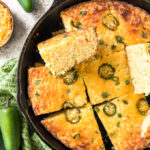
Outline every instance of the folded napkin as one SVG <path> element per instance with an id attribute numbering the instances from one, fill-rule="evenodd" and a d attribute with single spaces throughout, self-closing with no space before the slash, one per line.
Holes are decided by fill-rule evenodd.
<path id="1" fill-rule="evenodd" d="M 6 103 L 7 100 L 12 96 L 13 96 L 13 99 L 11 99 L 11 105 L 17 107 L 19 110 L 17 103 L 16 98 L 17 100 L 17 73 L 18 59 L 16 58 L 14 58 L 5 63 L 1 68 L 0 66 L 0 108 L 3 108 Z M 29 126 L 27 122 L 27 121 L 22 113 L 23 112 L 20 112 L 21 126 L 21 146 L 22 150 L 53 150 L 45 144 L 38 136 Z"/>

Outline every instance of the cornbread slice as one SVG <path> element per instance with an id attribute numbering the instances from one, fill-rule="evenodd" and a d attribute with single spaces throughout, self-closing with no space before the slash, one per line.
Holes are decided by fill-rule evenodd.
<path id="1" fill-rule="evenodd" d="M 80 70 L 81 73 L 85 82 L 90 100 L 92 104 L 97 104 L 113 98 L 125 95 L 134 90 L 130 80 L 129 70 L 127 62 L 126 54 L 124 51 L 120 51 L 120 52 L 113 53 L 112 55 L 103 57 L 102 58 L 101 53 L 96 55 L 95 58 L 93 56 L 93 60 L 86 62 L 83 63 L 79 66 Z"/>
<path id="2" fill-rule="evenodd" d="M 67 75 L 61 78 L 59 77 L 56 78 L 52 76 L 48 68 L 49 67 L 41 66 L 43 67 L 31 68 L 28 71 L 28 95 L 35 115 L 39 115 L 48 113 L 60 110 L 60 109 L 64 108 L 63 105 L 68 102 L 71 106 L 82 106 L 86 104 L 87 102 L 83 80 L 78 71 L 74 70 L 73 72 L 69 72 L 68 73 Z M 72 76 L 72 73 L 76 75 L 75 78 L 72 78 L 68 77 L 70 73 L 70 76 Z"/>
<path id="3" fill-rule="evenodd" d="M 128 46 L 126 48 L 128 60 L 128 62 L 130 70 L 130 74 L 134 88 L 134 92 L 137 94 L 139 94 L 144 93 L 146 96 L 149 95 L 150 91 L 150 44 L 148 43 L 144 43 L 146 44 L 140 44 Z"/>
<path id="4" fill-rule="evenodd" d="M 66 115 L 65 116 L 65 112 L 63 112 L 59 114 L 51 115 L 47 118 L 41 121 L 42 125 L 55 137 L 59 140 L 65 145 L 70 148 L 74 150 L 103 150 L 105 149 L 103 143 L 100 131 L 99 132 L 99 128 L 94 117 L 94 114 L 91 106 L 89 106 L 79 109 L 75 108 L 80 111 L 80 120 L 78 120 L 78 122 L 73 124 L 69 122 L 67 117 L 70 117 Z"/>
<path id="5" fill-rule="evenodd" d="M 39 43 L 38 46 L 39 51 L 42 57 L 51 71 L 53 75 L 58 76 L 56 75 L 61 75 L 65 73 L 69 70 L 75 65 L 80 63 L 85 60 L 86 60 L 90 57 L 96 53 L 98 44 L 97 36 L 94 27 L 90 27 L 86 28 L 67 33 L 61 34 L 54 37 L 46 41 Z"/>
<path id="6" fill-rule="evenodd" d="M 79 26 L 75 26 L 76 24 L 80 24 L 80 27 L 84 28 L 85 27 L 92 26 L 96 27 L 96 31 L 98 36 L 98 40 L 100 41 L 100 47 L 103 46 L 107 45 L 111 48 L 102 50 L 105 51 L 105 55 L 110 55 L 115 52 L 118 51 L 124 50 L 124 44 L 129 45 L 130 45 L 147 42 L 150 41 L 150 32 L 149 28 L 150 24 L 150 15 L 145 11 L 137 7 L 135 7 L 131 5 L 121 1 L 101 0 L 92 0 L 75 5 L 61 12 L 61 15 L 66 31 L 71 31 L 75 29 Z M 74 24 L 71 23 L 74 22 Z"/>
<path id="7" fill-rule="evenodd" d="M 107 131 L 108 134 L 115 148 L 115 150 L 141 150 L 150 146 L 150 129 L 150 122 L 147 120 L 150 118 L 148 112 L 149 108 L 144 96 L 145 95 L 136 95 L 131 92 L 127 95 L 120 97 L 119 98 L 100 106 L 99 106 L 94 109 L 96 110 L 99 117 Z"/>

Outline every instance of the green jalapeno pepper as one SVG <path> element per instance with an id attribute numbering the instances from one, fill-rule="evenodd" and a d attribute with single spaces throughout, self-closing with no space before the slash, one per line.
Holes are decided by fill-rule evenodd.
<path id="1" fill-rule="evenodd" d="M 31 12 L 34 8 L 34 0 L 18 0 L 18 1 L 22 7 L 26 12 Z"/>
<path id="2" fill-rule="evenodd" d="M 108 116 L 114 116 L 116 113 L 116 109 L 117 109 L 115 104 L 111 102 L 107 102 L 104 107 L 103 110 L 104 113 Z"/>
<path id="3" fill-rule="evenodd" d="M 3 139 L 6 150 L 19 150 L 20 144 L 20 123 L 19 114 L 18 110 L 14 107 L 9 107 L 9 105 L 6 105 L 8 106 L 0 110 L 0 126 Z"/>
<path id="4" fill-rule="evenodd" d="M 114 77 L 115 69 L 109 64 L 103 64 L 99 67 L 98 71 L 98 75 L 102 78 L 106 80 L 112 79 Z"/>
<path id="5" fill-rule="evenodd" d="M 5 149 L 2 136 L 1 131 L 0 132 L 0 150 L 5 150 Z"/>
<path id="6" fill-rule="evenodd" d="M 72 124 L 76 124 L 77 123 L 81 120 L 81 115 L 82 117 L 80 109 L 75 107 L 74 108 L 66 110 L 65 111 L 66 120 Z"/>
<path id="7" fill-rule="evenodd" d="M 73 68 L 73 69 L 69 71 L 62 77 L 65 84 L 70 85 L 76 82 L 78 78 L 78 74 L 76 70 Z"/>

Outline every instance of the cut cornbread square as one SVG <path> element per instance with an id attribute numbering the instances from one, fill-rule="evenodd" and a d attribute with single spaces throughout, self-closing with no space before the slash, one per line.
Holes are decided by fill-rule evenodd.
<path id="1" fill-rule="evenodd" d="M 85 89 L 82 77 L 78 73 L 78 71 L 74 70 L 70 71 L 67 75 L 61 78 L 59 77 L 56 78 L 52 76 L 48 68 L 49 67 L 41 66 L 43 67 L 31 68 L 28 71 L 28 95 L 35 115 L 39 115 L 57 111 L 63 109 L 64 109 L 64 103 L 69 104 L 72 106 L 82 106 L 86 104 L 87 102 L 86 96 Z M 67 79 L 69 75 L 73 78 L 71 78 L 69 76 L 69 80 Z"/>
<path id="2" fill-rule="evenodd" d="M 150 44 L 148 43 L 144 43 L 146 44 L 140 44 L 128 46 L 127 45 L 126 49 L 128 60 L 128 62 L 130 70 L 130 74 L 131 78 L 134 88 L 134 92 L 138 94 L 144 93 L 146 96 L 149 95 L 150 91 Z"/>
<path id="3" fill-rule="evenodd" d="M 100 106 L 100 105 L 95 107 L 95 111 L 96 111 L 106 130 L 115 148 L 115 150 L 141 150 L 145 148 L 149 147 L 150 143 L 150 138 L 149 140 L 150 134 L 150 123 L 149 118 L 150 120 L 149 108 L 148 104 L 144 96 L 145 95 L 139 94 L 134 95 L 132 92 L 127 95 L 125 95 L 114 100 L 110 102 L 108 102 Z"/>
<path id="4" fill-rule="evenodd" d="M 54 76 L 61 75 L 65 74 L 68 70 L 70 70 L 73 66 L 82 62 L 95 54 L 97 50 L 98 44 L 97 36 L 95 31 L 95 27 L 90 27 L 86 28 L 70 32 L 58 35 L 52 38 L 38 44 L 38 48 L 41 55 L 46 64 Z"/>
<path id="5" fill-rule="evenodd" d="M 133 91 L 133 87 L 130 80 L 128 64 L 127 63 L 126 53 L 124 51 L 118 52 L 117 52 L 109 56 L 103 57 L 102 58 L 100 53 L 98 58 L 98 53 L 95 59 L 93 56 L 93 60 L 86 62 L 82 63 L 80 66 L 80 71 L 86 84 L 89 97 L 92 104 L 96 104 L 101 103 L 107 100 L 127 94 L 131 91 Z"/>
<path id="6" fill-rule="evenodd" d="M 68 110 L 65 112 L 64 112 L 57 114 L 52 115 L 45 119 L 41 121 L 42 125 L 56 138 L 59 140 L 65 145 L 70 148 L 74 150 L 105 150 L 102 139 L 100 131 L 96 121 L 94 117 L 94 114 L 91 106 L 86 106 L 83 108 L 75 108 L 72 110 Z M 74 115 L 72 117 L 72 113 L 78 113 L 74 116 L 76 117 L 73 119 L 77 121 L 75 123 L 71 123 L 71 120 Z"/>

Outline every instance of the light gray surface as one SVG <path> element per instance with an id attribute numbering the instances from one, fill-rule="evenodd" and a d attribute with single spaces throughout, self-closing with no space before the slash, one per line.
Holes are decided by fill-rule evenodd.
<path id="1" fill-rule="evenodd" d="M 26 13 L 18 3 L 17 0 L 1 0 L 6 3 L 10 9 L 13 15 L 15 27 L 14 25 L 14 31 L 12 36 L 10 40 L 4 47 L 0 48 L 0 66 L 5 62 L 10 59 L 15 57 L 19 56 L 20 53 L 26 38 L 32 28 L 37 21 L 46 11 L 50 7 L 53 2 L 53 0 L 35 0 L 35 10 L 31 13 Z"/>

